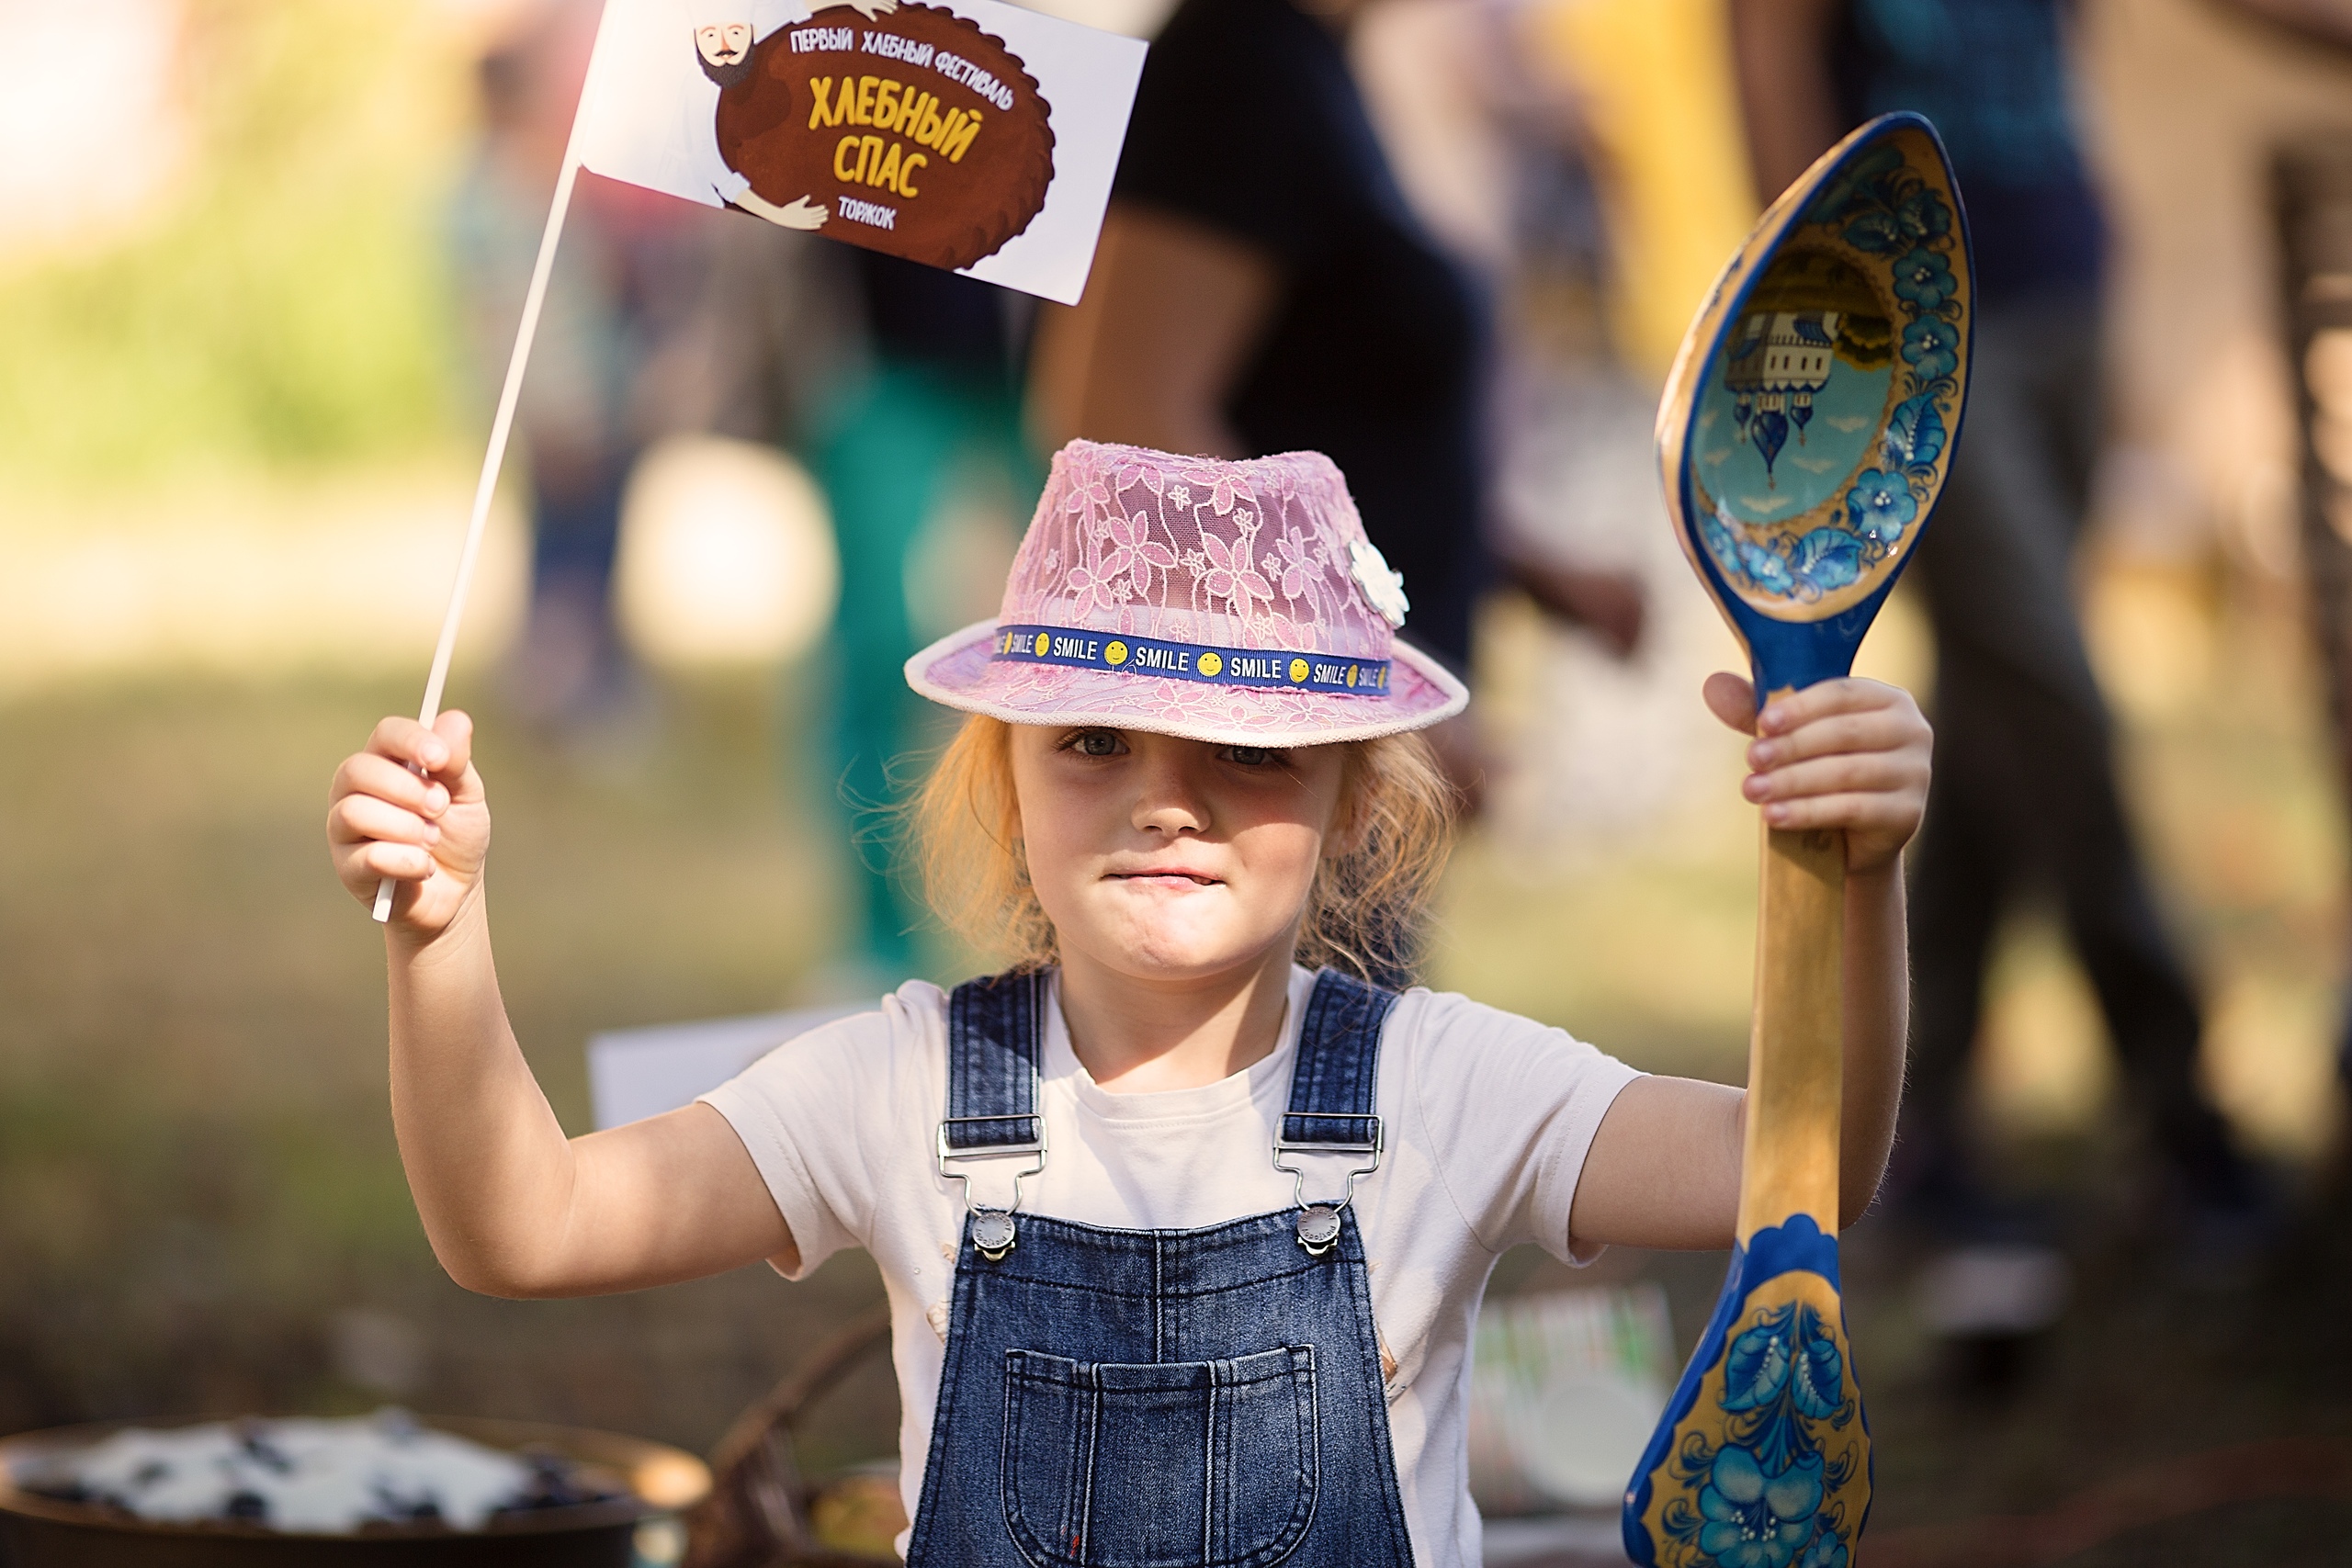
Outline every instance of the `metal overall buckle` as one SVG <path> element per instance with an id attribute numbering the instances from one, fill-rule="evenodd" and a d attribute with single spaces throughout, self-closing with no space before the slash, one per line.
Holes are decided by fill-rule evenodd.
<path id="1" fill-rule="evenodd" d="M 942 1178 L 961 1180 L 974 1248 L 990 1263 L 1001 1261 L 1018 1241 L 1014 1213 L 1020 1205 L 1022 1179 L 1043 1172 L 1046 1147 L 1043 1111 L 1032 1113 L 944 1118 L 936 1129 L 937 1168 Z M 1034 1163 L 1013 1174 L 1012 1203 L 1001 1208 L 976 1202 L 972 1198 L 969 1173 L 948 1169 L 950 1160 L 1034 1158 Z M 948 1143 L 949 1124 L 1035 1121 L 1038 1135 L 1034 1143 L 981 1146 L 955 1151 Z"/>
<path id="2" fill-rule="evenodd" d="M 1310 1256 L 1321 1257 L 1338 1241 L 1341 1228 L 1340 1213 L 1351 1203 L 1356 1180 L 1379 1169 L 1385 1146 L 1385 1127 L 1381 1117 L 1341 1113 L 1288 1112 L 1283 1120 L 1330 1120 L 1371 1123 L 1373 1137 L 1370 1143 L 1288 1143 L 1278 1135 L 1272 1149 L 1273 1168 L 1295 1176 L 1295 1198 L 1300 1212 L 1296 1223 L 1296 1240 Z M 1309 1202 L 1306 1194 L 1304 1168 L 1284 1162 L 1284 1156 L 1302 1153 L 1370 1156 L 1370 1163 L 1349 1169 L 1341 1196 L 1337 1202 Z"/>

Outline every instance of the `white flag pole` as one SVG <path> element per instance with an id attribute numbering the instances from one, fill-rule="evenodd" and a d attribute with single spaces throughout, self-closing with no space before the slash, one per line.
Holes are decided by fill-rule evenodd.
<path id="1" fill-rule="evenodd" d="M 594 54 L 574 118 L 529 284 L 473 501 L 471 514 L 420 710 L 419 722 L 429 728 L 437 716 L 509 435 L 556 252 L 580 167 L 579 144 L 597 73 Z M 379 924 L 389 920 L 398 883 L 388 875 L 380 880 L 371 916 Z"/>

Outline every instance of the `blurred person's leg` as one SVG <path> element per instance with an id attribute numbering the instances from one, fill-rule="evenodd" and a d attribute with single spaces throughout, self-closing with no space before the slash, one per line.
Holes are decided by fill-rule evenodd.
<path id="1" fill-rule="evenodd" d="M 1964 441 L 1919 558 L 1938 648 L 1938 784 L 1916 868 L 1914 960 L 1917 991 L 1915 1088 L 1905 1112 L 1928 1158 L 1958 1156 L 1964 1063 L 1980 1022 L 1984 964 L 2006 892 L 2030 876 L 2054 892 L 2120 1055 L 2134 1100 L 2150 1115 L 2164 1156 L 2201 1196 L 2233 1197 L 2239 1177 L 2219 1119 L 2199 1093 L 2195 1073 L 2200 1022 L 2195 992 L 2163 928 L 2122 808 L 2108 713 L 2088 661 L 2071 592 L 2072 547 L 2081 528 L 2097 424 L 2098 311 L 2091 299 L 2057 299 L 1980 313 Z"/>
<path id="2" fill-rule="evenodd" d="M 1962 651 L 1946 647 L 1940 637 L 1934 702 L 1935 770 L 1928 812 L 1913 858 L 1910 920 L 1913 965 L 1913 1036 L 1891 1197 L 1939 1229 L 1963 1232 L 1979 1228 L 1990 1217 L 1967 1149 L 1968 1066 L 1983 1016 L 1984 982 L 1995 934 L 2017 871 L 2017 844 L 2003 831 L 2000 696 Z"/>
<path id="3" fill-rule="evenodd" d="M 859 952 L 847 957 L 896 978 L 913 969 L 911 933 L 920 913 L 894 874 L 883 808 L 895 798 L 888 768 L 907 747 L 919 716 L 900 670 L 914 648 L 905 590 L 905 563 L 933 503 L 934 488 L 957 435 L 953 405 L 928 376 L 885 362 L 851 398 L 818 454 L 818 473 L 831 512 L 841 566 L 841 588 L 833 630 L 832 798 L 846 814 L 863 888 Z"/>
<path id="4" fill-rule="evenodd" d="M 2000 919 L 2041 862 L 2020 728 L 2027 706 L 2051 707 L 2050 690 L 2078 700 L 2089 681 L 2066 592 L 2072 525 L 2053 519 L 2051 505 L 2017 506 L 2018 469 L 2047 458 L 2022 365 L 2001 354 L 1980 314 L 1963 442 L 1920 548 L 1917 581 L 1925 590 L 1937 650 L 1934 784 L 1913 867 L 1914 1035 L 1900 1168 L 1914 1208 L 1930 1222 L 1964 1235 L 1993 1224 L 1992 1208 L 1966 1145 L 1968 1068 L 1982 1022 L 1986 970 Z"/>
<path id="5" fill-rule="evenodd" d="M 2164 922 L 2128 818 L 2115 763 L 2111 721 L 2086 657 L 2078 663 L 2083 694 L 2048 716 L 2027 710 L 2054 748 L 2048 753 L 2064 764 L 2056 777 L 2030 776 L 2033 800 L 2053 799 L 2047 852 L 2070 933 L 2120 1052 L 2130 1093 L 2151 1122 L 2160 1152 L 2187 1184 L 2191 1201 L 2235 1206 L 2254 1201 L 2249 1171 L 2234 1152 L 2225 1122 L 2205 1096 L 2198 1078 L 2202 1021 L 2196 987 Z M 2102 366 L 2095 301 L 2059 304 L 2045 317 L 2024 313 L 2005 349 L 2030 367 L 2030 395 L 2048 440 L 2050 470 L 2043 479 L 2068 524 L 2069 559 L 2089 516 L 2093 479 L 2106 434 L 2098 399 L 2083 393 L 2101 384 Z"/>
<path id="6" fill-rule="evenodd" d="M 925 524 L 943 502 L 942 482 L 974 457 L 1001 468 L 1020 505 L 1033 501 L 1043 481 L 1020 432 L 1018 400 L 1012 394 L 950 374 L 884 359 L 846 402 L 817 453 L 817 470 L 831 511 L 841 562 L 841 592 L 834 628 L 831 795 L 847 816 L 858 864 L 864 901 L 859 953 L 847 956 L 894 984 L 916 972 L 914 933 L 926 915 L 919 896 L 895 866 L 895 824 L 884 808 L 897 803 L 905 781 L 893 766 L 925 742 L 929 707 L 906 686 L 902 666 L 919 647 L 909 600 L 909 562 Z"/>
<path id="7" fill-rule="evenodd" d="M 611 591 L 623 493 L 635 452 L 567 452 L 534 447 L 531 456 L 532 564 L 530 605 L 525 633 L 510 672 L 514 700 L 534 722 L 559 726 L 594 720 L 608 712 L 627 693 L 627 664 L 612 611 Z"/>

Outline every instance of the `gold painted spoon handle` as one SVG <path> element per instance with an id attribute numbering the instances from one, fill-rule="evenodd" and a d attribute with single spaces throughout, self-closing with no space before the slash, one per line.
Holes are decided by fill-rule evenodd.
<path id="1" fill-rule="evenodd" d="M 1845 846 L 1843 834 L 1834 830 L 1786 831 L 1766 828 L 1763 834 L 1755 1002 L 1744 1136 L 1744 1163 L 1736 1235 L 1743 1247 L 1756 1232 L 1802 1213 L 1811 1216 L 1825 1235 L 1836 1235 L 1840 1213 L 1838 1158 L 1842 1113 L 1842 930 Z"/>

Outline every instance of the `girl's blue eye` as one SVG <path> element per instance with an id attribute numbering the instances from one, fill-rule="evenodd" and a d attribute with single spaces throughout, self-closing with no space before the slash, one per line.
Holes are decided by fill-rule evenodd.
<path id="1" fill-rule="evenodd" d="M 1228 756 L 1236 764 L 1245 767 L 1258 767 L 1265 765 L 1274 760 L 1274 753 L 1267 749 L 1236 746 L 1228 749 Z"/>
<path id="2" fill-rule="evenodd" d="M 1117 734 L 1107 730 L 1091 730 L 1075 737 L 1069 746 L 1081 755 L 1092 757 L 1106 757 L 1115 755 L 1120 748 Z"/>

